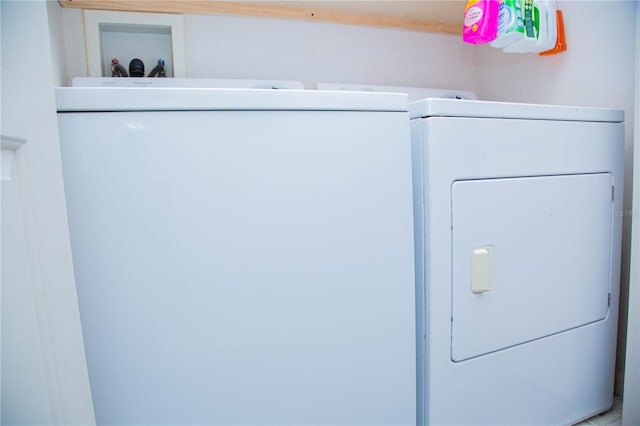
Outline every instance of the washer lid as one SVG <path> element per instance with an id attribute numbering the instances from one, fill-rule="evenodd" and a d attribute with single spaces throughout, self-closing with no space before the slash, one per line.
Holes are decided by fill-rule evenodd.
<path id="1" fill-rule="evenodd" d="M 411 118 L 443 117 L 498 118 L 542 120 L 571 121 L 610 122 L 624 122 L 624 111 L 617 109 L 607 109 L 586 107 L 564 106 L 483 101 L 427 98 L 410 104 L 410 112 Z"/>
<path id="2" fill-rule="evenodd" d="M 110 87 L 56 87 L 57 112 L 132 111 L 219 110 L 297 110 L 320 111 L 371 111 L 404 112 L 408 111 L 407 95 L 395 93 L 363 93 L 324 91 L 253 89 L 209 88 Z"/>

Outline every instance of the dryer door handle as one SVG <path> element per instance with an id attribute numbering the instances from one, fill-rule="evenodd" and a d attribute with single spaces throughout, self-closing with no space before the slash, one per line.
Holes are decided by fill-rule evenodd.
<path id="1" fill-rule="evenodd" d="M 472 250 L 471 273 L 471 291 L 475 294 L 479 294 L 493 290 L 494 274 L 494 247 L 490 245 L 486 246 L 478 247 Z"/>

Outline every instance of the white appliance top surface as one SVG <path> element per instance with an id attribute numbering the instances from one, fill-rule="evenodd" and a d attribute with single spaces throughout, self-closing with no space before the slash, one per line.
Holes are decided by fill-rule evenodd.
<path id="1" fill-rule="evenodd" d="M 429 98 L 410 103 L 410 118 L 444 117 L 497 118 L 543 120 L 570 121 L 609 122 L 624 122 L 624 111 L 617 109 L 608 109 L 587 107 L 563 106 L 485 101 Z"/>
<path id="2" fill-rule="evenodd" d="M 181 87 L 185 88 L 189 87 L 194 88 L 250 88 L 273 89 L 296 89 L 301 90 L 305 87 L 302 82 L 293 80 L 271 80 L 237 79 L 197 78 L 138 78 L 134 77 L 124 78 L 94 77 L 75 77 L 72 82 L 72 87 Z"/>
<path id="3" fill-rule="evenodd" d="M 473 92 L 469 91 L 449 89 L 425 88 L 421 87 L 376 85 L 364 84 L 338 83 L 317 83 L 317 90 L 324 90 L 358 91 L 371 92 L 379 92 L 402 93 L 407 93 L 410 102 L 426 98 L 470 99 L 474 100 L 478 98 Z"/>
<path id="4" fill-rule="evenodd" d="M 390 93 L 360 93 L 331 91 L 215 88 L 137 87 L 58 87 L 56 91 L 57 108 L 59 112 L 103 111 L 133 111 L 202 110 L 299 110 L 322 111 L 373 111 L 404 112 L 408 111 L 408 99 L 406 94 Z"/>

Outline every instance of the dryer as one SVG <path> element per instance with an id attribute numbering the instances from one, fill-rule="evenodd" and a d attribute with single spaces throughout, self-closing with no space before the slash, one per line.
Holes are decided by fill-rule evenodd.
<path id="1" fill-rule="evenodd" d="M 622 111 L 601 109 L 442 99 L 427 99 L 410 104 L 413 159 L 418 347 L 418 424 L 571 424 L 608 409 L 612 405 L 620 263 L 624 128 Z"/>

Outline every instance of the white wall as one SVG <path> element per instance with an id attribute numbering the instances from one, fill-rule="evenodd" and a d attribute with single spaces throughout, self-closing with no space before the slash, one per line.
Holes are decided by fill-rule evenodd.
<path id="1" fill-rule="evenodd" d="M 67 73 L 63 86 L 70 86 L 72 77 L 85 77 L 88 75 L 86 46 L 84 32 L 83 11 L 80 9 L 62 9 L 58 4 L 57 6 L 62 15 L 65 66 Z"/>
<path id="2" fill-rule="evenodd" d="M 188 75 L 193 77 L 262 78 L 302 80 L 306 88 L 313 88 L 317 82 L 368 83 L 476 90 L 476 76 L 473 71 L 474 48 L 465 45 L 455 36 L 333 24 L 242 17 L 187 15 L 185 19 L 185 38 Z"/>
<path id="3" fill-rule="evenodd" d="M 185 48 L 187 77 L 202 78 L 301 79 L 307 88 L 314 88 L 317 82 L 360 83 L 415 86 L 477 90 L 476 74 L 473 70 L 475 49 L 460 42 L 458 37 L 454 36 L 334 24 L 233 16 L 185 15 Z M 67 66 L 71 77 L 86 75 L 84 44 L 79 41 L 83 39 L 82 14 L 80 10 L 64 9 L 62 13 L 65 27 Z"/>
<path id="4" fill-rule="evenodd" d="M 54 82 L 54 86 L 62 86 L 68 84 L 68 73 L 66 67 L 67 62 L 65 55 L 64 24 L 63 22 L 62 9 L 56 1 L 46 1 L 49 29 Z"/>
<path id="5" fill-rule="evenodd" d="M 626 125 L 625 138 L 626 161 L 625 170 L 624 211 L 629 212 L 631 207 L 632 167 L 633 149 L 635 66 L 636 37 L 635 28 L 636 1 L 559 1 L 559 6 L 564 15 L 568 48 L 566 52 L 556 55 L 545 57 L 534 55 L 504 54 L 499 50 L 484 46 L 478 48 L 479 97 L 492 100 L 620 108 L 625 110 Z M 629 215 L 624 214 L 619 329 L 616 375 L 616 393 L 622 393 L 623 374 L 627 320 L 627 301 L 629 281 L 629 254 L 631 227 Z"/>
<path id="6" fill-rule="evenodd" d="M 602 1 L 571 1 L 561 0 L 557 3 L 563 12 L 566 26 L 568 50 L 556 55 L 541 57 L 534 54 L 505 54 L 500 50 L 485 46 L 477 47 L 480 75 L 481 98 L 495 100 L 625 108 L 627 112 L 627 119 L 632 119 L 635 57 L 635 1 L 606 0 Z"/>

